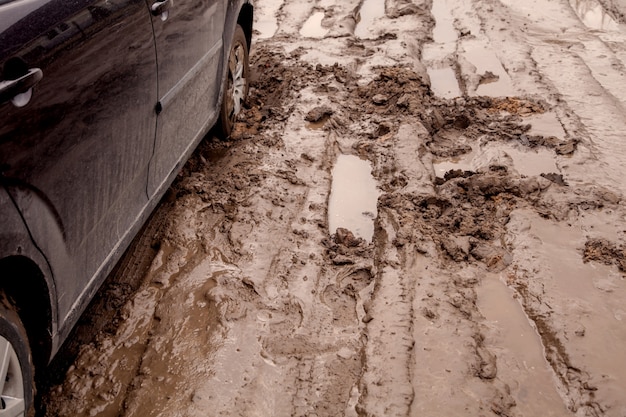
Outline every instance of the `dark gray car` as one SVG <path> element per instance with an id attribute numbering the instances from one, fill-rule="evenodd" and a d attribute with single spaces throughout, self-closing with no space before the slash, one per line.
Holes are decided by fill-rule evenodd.
<path id="1" fill-rule="evenodd" d="M 223 137 L 229 135 L 247 92 L 248 58 L 252 27 L 253 5 L 247 0 L 0 0 L 0 397 L 0 416 L 29 415 L 33 411 L 34 366 L 46 365 L 59 348 L 83 310 L 130 243 L 195 147 L 214 124 Z"/>

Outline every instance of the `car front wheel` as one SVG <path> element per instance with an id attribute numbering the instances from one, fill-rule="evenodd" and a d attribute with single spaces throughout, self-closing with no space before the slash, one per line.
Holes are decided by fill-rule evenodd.
<path id="1" fill-rule="evenodd" d="M 228 68 L 226 77 L 223 88 L 223 98 L 220 113 L 218 134 L 224 139 L 228 138 L 231 134 L 237 117 L 241 110 L 248 94 L 249 82 L 249 55 L 248 46 L 244 32 L 241 26 L 237 25 L 234 35 L 227 64 Z"/>
<path id="2" fill-rule="evenodd" d="M 33 402 L 34 394 L 33 366 L 31 354 L 26 332 L 21 321 L 14 308 L 6 300 L 4 296 L 0 294 L 0 417 L 29 417 L 34 415 L 34 406 Z"/>

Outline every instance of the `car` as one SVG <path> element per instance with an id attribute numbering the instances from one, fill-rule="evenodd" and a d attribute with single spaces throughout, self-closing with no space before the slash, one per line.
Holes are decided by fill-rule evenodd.
<path id="1" fill-rule="evenodd" d="M 249 58 L 254 10 L 251 0 L 50 0 L 44 1 L 0 0 L 0 257 L 0 416 L 33 415 L 34 371 L 49 364 L 99 287 L 114 267 L 198 144 L 214 126 L 221 136 L 229 137 L 248 91 Z"/>

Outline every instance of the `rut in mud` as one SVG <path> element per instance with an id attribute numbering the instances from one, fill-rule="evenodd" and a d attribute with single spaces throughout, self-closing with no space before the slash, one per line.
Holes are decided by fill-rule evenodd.
<path id="1" fill-rule="evenodd" d="M 495 415 L 506 416 L 625 416 L 626 363 L 621 348 L 626 341 L 624 264 L 626 224 L 623 204 L 626 121 L 626 33 L 618 4 L 537 0 L 523 3 L 505 0 L 385 1 L 295 1 L 257 0 L 250 100 L 230 142 L 205 141 L 181 173 L 151 233 L 152 260 L 147 272 L 127 272 L 136 275 L 132 289 L 113 282 L 104 292 L 119 311 L 113 323 L 80 349 L 63 381 L 54 381 L 41 398 L 44 415 L 159 416 L 338 416 Z M 589 11 L 602 9 L 601 27 L 592 27 Z M 96 302 L 90 321 L 97 322 L 103 307 Z"/>

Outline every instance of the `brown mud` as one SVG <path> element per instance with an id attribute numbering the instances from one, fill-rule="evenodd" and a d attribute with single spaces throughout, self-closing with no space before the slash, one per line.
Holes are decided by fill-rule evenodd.
<path id="1" fill-rule="evenodd" d="M 431 1 L 387 0 L 383 12 L 364 2 L 258 0 L 250 99 L 230 141 L 205 140 L 177 178 L 165 209 L 149 230 L 151 252 L 142 256 L 151 266 L 111 278 L 70 344 L 79 351 L 72 366 L 55 368 L 56 375 L 40 390 L 42 415 L 103 416 L 439 416 L 443 415 L 556 416 L 625 416 L 626 361 L 621 348 L 626 342 L 625 222 L 623 169 L 626 151 L 616 137 L 626 133 L 624 121 L 626 97 L 618 82 L 626 66 L 626 30 L 589 30 L 569 3 L 446 0 L 436 12 Z M 376 210 L 363 208 L 360 219 L 374 230 L 371 236 L 343 227 L 330 229 L 330 204 L 339 156 L 353 156 L 367 162 L 378 189 Z M 450 68 L 458 85 L 446 90 L 434 88 L 431 68 Z M 488 58 L 483 69 L 471 62 L 481 47 Z M 446 35 L 433 35 L 439 19 L 448 23 Z M 118 315 L 100 315 L 105 300 Z M 601 53 L 613 63 L 605 67 L 594 56 Z M 436 91 L 458 91 L 456 98 Z M 588 100 L 597 107 L 590 115 Z"/>

